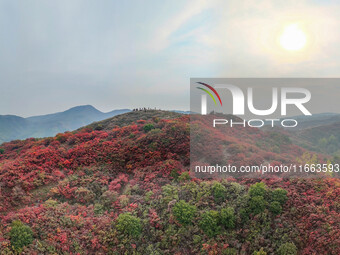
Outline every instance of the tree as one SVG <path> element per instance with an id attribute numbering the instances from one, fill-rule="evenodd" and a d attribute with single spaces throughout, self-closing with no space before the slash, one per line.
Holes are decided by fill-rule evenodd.
<path id="1" fill-rule="evenodd" d="M 288 242 L 290 243 L 285 243 L 280 246 L 277 252 L 278 255 L 296 255 L 297 253 L 297 248 L 294 243 Z"/>
<path id="2" fill-rule="evenodd" d="M 30 227 L 26 225 L 24 225 L 21 221 L 17 220 L 14 220 L 11 225 L 10 238 L 11 244 L 16 251 L 20 253 L 23 247 L 28 245 L 32 243 L 34 238 L 33 237 L 33 233 Z"/>
<path id="3" fill-rule="evenodd" d="M 193 219 L 195 215 L 197 210 L 196 206 L 192 205 L 189 204 L 182 200 L 175 204 L 172 211 L 174 216 L 178 222 L 184 225 L 188 225 L 191 224 Z"/>
<path id="4" fill-rule="evenodd" d="M 230 207 L 226 208 L 223 208 L 220 213 L 221 222 L 227 229 L 231 229 L 235 227 L 235 217 L 234 208 Z"/>
<path id="5" fill-rule="evenodd" d="M 213 186 L 212 187 L 212 193 L 216 202 L 223 202 L 221 201 L 225 200 L 226 196 L 226 191 L 227 191 L 225 187 L 225 185 L 224 187 L 221 183 L 217 182 L 214 182 Z"/>
<path id="6" fill-rule="evenodd" d="M 249 202 L 249 207 L 251 211 L 254 215 L 262 213 L 265 210 L 266 206 L 266 202 L 262 196 L 254 196 L 256 197 L 252 197 Z"/>
<path id="7" fill-rule="evenodd" d="M 270 212 L 271 212 L 275 215 L 277 215 L 281 213 L 282 212 L 282 208 L 279 202 L 275 201 L 273 202 L 271 202 L 269 208 Z"/>
<path id="8" fill-rule="evenodd" d="M 199 223 L 200 228 L 202 229 L 207 236 L 212 237 L 213 237 L 220 233 L 221 228 L 218 223 L 219 223 L 219 214 L 217 211 L 211 210 L 204 213 L 203 214 Z"/>
<path id="9" fill-rule="evenodd" d="M 297 158 L 297 162 L 301 164 L 309 164 L 307 165 L 317 164 L 318 162 L 317 155 L 312 153 L 310 153 L 307 151 L 305 152 L 304 152 L 302 156 L 299 158 Z"/>
<path id="10" fill-rule="evenodd" d="M 122 234 L 127 236 L 136 238 L 139 237 L 142 232 L 142 227 L 141 220 L 138 218 L 134 216 L 129 213 L 122 213 L 124 214 L 120 214 L 117 219 L 117 224 L 116 226 L 118 231 Z"/>
<path id="11" fill-rule="evenodd" d="M 249 194 L 251 197 L 260 196 L 264 197 L 266 193 L 267 188 L 265 184 L 266 183 L 260 182 L 255 184 L 254 184 L 250 186 L 249 190 Z"/>
<path id="12" fill-rule="evenodd" d="M 144 132 L 146 133 L 152 130 L 153 128 L 154 130 L 154 125 L 150 123 L 143 126 L 143 128 Z"/>
<path id="13" fill-rule="evenodd" d="M 288 198 L 287 195 L 288 192 L 285 190 L 281 188 L 276 188 L 278 189 L 273 190 L 271 194 L 272 200 L 275 201 L 279 202 L 282 205 L 286 202 Z"/>

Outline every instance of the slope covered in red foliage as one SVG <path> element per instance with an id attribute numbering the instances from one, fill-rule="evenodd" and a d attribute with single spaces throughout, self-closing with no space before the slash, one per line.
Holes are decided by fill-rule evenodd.
<path id="1" fill-rule="evenodd" d="M 2 144 L 0 158 L 0 240 L 1 254 L 10 254 L 14 252 L 25 252 L 29 254 L 134 254 L 250 254 L 263 251 L 257 254 L 303 254 L 340 254 L 339 237 L 340 183 L 337 179 L 287 179 L 277 178 L 261 180 L 250 179 L 202 180 L 192 178 L 188 175 L 190 130 L 189 115 L 171 119 L 162 119 L 162 115 L 150 112 L 147 118 L 137 111 L 124 115 L 125 119 L 133 119 L 119 124 L 113 124 L 115 120 L 95 124 L 76 132 L 60 134 L 53 138 L 30 139 Z M 230 163 L 278 162 L 295 161 L 297 157 L 302 157 L 306 151 L 291 143 L 284 137 L 273 132 L 266 133 L 254 128 L 228 129 L 227 134 Z"/>

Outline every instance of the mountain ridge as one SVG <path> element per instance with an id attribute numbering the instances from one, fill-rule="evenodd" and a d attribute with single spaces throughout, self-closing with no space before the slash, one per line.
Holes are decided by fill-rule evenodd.
<path id="1" fill-rule="evenodd" d="M 91 105 L 82 105 L 80 106 L 76 106 L 64 111 L 50 114 L 32 116 L 24 118 L 16 115 L 0 115 L 0 143 L 18 139 L 23 139 L 32 137 L 37 138 L 53 136 L 66 131 L 72 131 L 83 126 L 90 124 L 93 122 L 102 120 L 124 113 L 131 111 L 130 109 L 117 109 L 106 113 L 100 111 Z"/>

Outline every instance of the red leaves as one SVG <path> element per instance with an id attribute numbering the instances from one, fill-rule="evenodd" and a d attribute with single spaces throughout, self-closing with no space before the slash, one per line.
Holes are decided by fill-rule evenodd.
<path id="1" fill-rule="evenodd" d="M 71 163 L 71 161 L 67 160 L 66 160 L 61 164 L 65 167 L 70 167 Z"/>
<path id="2" fill-rule="evenodd" d="M 119 174 L 117 178 L 111 182 L 110 182 L 109 186 L 109 190 L 114 191 L 119 191 L 121 189 L 122 185 L 128 182 L 128 175 L 126 174 L 120 173 L 122 174 Z"/>
<path id="3" fill-rule="evenodd" d="M 100 249 L 101 246 L 97 237 L 93 237 L 95 238 L 91 239 L 91 245 L 92 249 Z"/>
<path id="4" fill-rule="evenodd" d="M 55 170 L 53 173 L 55 176 L 61 179 L 65 178 L 65 175 L 59 170 Z"/>
<path id="5" fill-rule="evenodd" d="M 73 198 L 75 194 L 74 193 L 77 188 L 78 187 L 73 187 L 71 188 L 69 183 L 68 183 L 64 186 L 60 185 L 56 188 L 58 188 L 58 194 L 61 195 L 67 199 L 69 199 Z"/>
<path id="6" fill-rule="evenodd" d="M 162 229 L 161 220 L 156 211 L 157 210 L 151 209 L 149 211 L 149 221 L 150 225 L 158 229 Z"/>
<path id="7" fill-rule="evenodd" d="M 35 234 L 58 252 L 75 252 L 74 245 L 79 245 L 79 250 L 91 253 L 97 252 L 105 254 L 109 249 L 103 236 L 111 231 L 112 221 L 122 212 L 140 213 L 148 204 L 145 199 L 145 191 L 152 190 L 154 194 L 149 200 L 158 199 L 162 186 L 170 182 L 169 174 L 174 173 L 181 173 L 188 170 L 189 158 L 189 135 L 188 116 L 175 120 L 163 120 L 153 123 L 155 128 L 145 134 L 142 127 L 150 121 L 139 121 L 135 124 L 107 131 L 99 131 L 83 130 L 77 133 L 60 134 L 56 137 L 39 140 L 31 139 L 2 144 L 5 153 L 0 155 L 0 210 L 7 213 L 1 216 L 1 222 L 4 227 L 0 232 L 0 243 L 7 243 L 7 237 L 3 235 L 13 219 L 18 219 L 31 226 Z M 283 188 L 287 190 L 289 199 L 285 205 L 282 215 L 277 216 L 277 228 L 288 229 L 286 235 L 300 245 L 301 254 L 336 254 L 340 238 L 339 206 L 340 188 L 339 179 L 310 180 L 273 178 L 262 180 L 271 188 Z M 269 161 L 273 165 L 278 165 L 288 161 L 294 161 L 297 156 L 302 154 L 301 148 L 293 145 L 285 145 L 280 153 L 270 152 L 270 143 L 256 145 L 256 141 L 269 139 L 268 134 L 261 132 L 257 129 L 246 128 L 244 129 L 227 129 L 227 135 L 215 132 L 216 139 L 222 139 L 229 146 L 228 151 L 231 164 L 259 164 L 264 161 Z M 156 208 L 147 208 L 146 221 L 159 232 L 164 229 L 168 223 L 158 215 L 164 215 Z M 225 243 L 203 243 L 203 249 L 210 254 L 219 254 L 229 246 Z M 213 155 L 206 156 L 212 158 L 220 156 L 217 149 L 210 150 L 211 143 L 203 141 L 198 149 L 205 153 L 211 151 Z M 237 233 L 246 237 L 250 230 L 246 226 Z M 257 181 L 252 179 L 248 180 L 232 180 L 249 185 Z M 106 242 L 116 243 L 116 239 L 112 238 Z M 136 244 L 131 244 L 132 250 L 137 248 Z M 45 203 L 48 198 L 59 199 L 50 201 Z M 129 194 L 135 194 L 134 200 Z M 106 207 L 98 206 L 97 202 Z"/>

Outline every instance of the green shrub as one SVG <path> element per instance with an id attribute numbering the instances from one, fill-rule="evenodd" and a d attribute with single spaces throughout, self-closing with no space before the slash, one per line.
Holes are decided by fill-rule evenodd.
<path id="1" fill-rule="evenodd" d="M 116 225 L 117 229 L 121 234 L 131 237 L 139 237 L 142 232 L 142 227 L 141 220 L 138 218 L 134 216 L 129 213 L 123 213 L 118 216 Z"/>
<path id="2" fill-rule="evenodd" d="M 267 255 L 267 254 L 263 249 L 262 247 L 259 251 L 256 251 L 252 254 L 255 255 Z"/>
<path id="3" fill-rule="evenodd" d="M 219 223 L 219 213 L 216 211 L 211 210 L 204 213 L 203 214 L 199 223 L 200 228 L 201 228 L 208 237 L 213 237 L 220 233 L 221 228 L 218 223 Z"/>
<path id="4" fill-rule="evenodd" d="M 266 202 L 262 196 L 254 196 L 256 197 L 252 197 L 249 202 L 249 206 L 250 210 L 254 215 L 262 213 L 265 210 L 266 206 Z"/>
<path id="5" fill-rule="evenodd" d="M 235 227 L 235 217 L 234 208 L 230 207 L 229 207 L 221 210 L 220 215 L 221 222 L 227 229 L 231 229 Z"/>
<path id="6" fill-rule="evenodd" d="M 225 185 L 224 187 L 221 183 L 217 182 L 214 182 L 213 186 L 212 187 L 212 193 L 216 202 L 223 202 L 221 201 L 225 200 L 226 196 L 226 191 L 227 191 L 225 187 Z"/>
<path id="7" fill-rule="evenodd" d="M 130 200 L 129 196 L 125 195 L 122 195 L 118 197 L 119 201 L 119 202 L 122 207 L 124 207 L 128 206 L 129 202 L 130 204 Z"/>
<path id="8" fill-rule="evenodd" d="M 290 243 L 285 243 L 281 245 L 277 251 L 277 254 L 280 255 L 297 255 L 297 248 L 294 243 L 288 242 Z"/>
<path id="9" fill-rule="evenodd" d="M 262 196 L 262 197 L 265 196 L 267 189 L 266 185 L 262 182 L 261 182 L 254 184 L 250 186 L 249 190 L 249 194 L 251 197 Z"/>
<path id="10" fill-rule="evenodd" d="M 11 244 L 16 251 L 20 253 L 23 247 L 28 245 L 32 243 L 34 239 L 33 237 L 33 233 L 30 227 L 26 225 L 24 225 L 21 221 L 17 220 L 16 220 L 12 222 L 11 227 L 12 227 L 10 231 L 10 238 Z"/>
<path id="11" fill-rule="evenodd" d="M 222 255 L 237 255 L 238 253 L 236 249 L 234 248 L 227 248 L 222 251 Z"/>
<path id="12" fill-rule="evenodd" d="M 149 191 L 145 193 L 144 200 L 147 202 L 149 202 L 154 194 L 152 191 Z"/>
<path id="13" fill-rule="evenodd" d="M 179 181 L 182 182 L 186 181 L 191 179 L 189 172 L 185 171 L 187 172 L 183 172 L 178 178 Z"/>
<path id="14" fill-rule="evenodd" d="M 97 124 L 94 129 L 94 130 L 99 131 L 103 130 L 104 128 L 102 124 Z"/>
<path id="15" fill-rule="evenodd" d="M 189 204 L 182 200 L 175 204 L 172 211 L 174 216 L 178 222 L 184 225 L 186 225 L 191 224 L 194 217 L 197 211 L 197 210 L 196 206 L 192 205 Z"/>
<path id="16" fill-rule="evenodd" d="M 202 240 L 202 237 L 199 235 L 195 235 L 194 234 L 193 239 L 194 244 L 200 244 Z"/>
<path id="17" fill-rule="evenodd" d="M 150 244 L 146 247 L 145 252 L 145 254 L 152 255 L 160 255 L 162 254 L 161 251 L 152 244 Z"/>
<path id="18" fill-rule="evenodd" d="M 273 202 L 271 202 L 269 208 L 270 212 L 271 212 L 275 215 L 277 215 L 281 213 L 282 212 L 282 208 L 279 202 L 275 201 Z"/>
<path id="19" fill-rule="evenodd" d="M 94 206 L 94 211 L 95 215 L 99 215 L 103 213 L 104 211 L 104 206 L 101 204 L 96 203 Z"/>
<path id="20" fill-rule="evenodd" d="M 131 194 L 141 195 L 144 194 L 143 188 L 142 190 L 139 185 L 140 184 L 136 184 L 132 186 L 131 187 Z"/>
<path id="21" fill-rule="evenodd" d="M 162 187 L 162 202 L 166 205 L 168 205 L 169 202 L 173 200 L 178 200 L 178 191 L 176 187 L 169 184 L 168 184 Z"/>
<path id="22" fill-rule="evenodd" d="M 79 187 L 75 192 L 75 196 L 77 200 L 78 201 L 82 203 L 88 203 L 92 201 L 95 197 L 95 194 L 91 191 L 88 189 L 83 187 Z"/>
<path id="23" fill-rule="evenodd" d="M 64 134 L 59 133 L 59 134 L 56 135 L 56 140 L 60 142 L 61 143 L 65 143 L 67 140 L 67 136 Z"/>
<path id="24" fill-rule="evenodd" d="M 58 201 L 51 199 L 47 199 L 49 200 L 46 200 L 44 204 L 45 206 L 45 207 L 49 208 L 52 207 L 56 207 L 58 205 Z"/>
<path id="25" fill-rule="evenodd" d="M 116 191 L 112 191 L 108 190 L 106 191 L 102 194 L 100 198 L 100 202 L 106 207 L 110 207 L 116 200 L 117 202 L 118 197 L 118 193 Z"/>
<path id="26" fill-rule="evenodd" d="M 226 184 L 227 194 L 227 199 L 235 199 L 243 192 L 244 188 L 243 186 L 238 183 L 232 182 Z"/>
<path id="27" fill-rule="evenodd" d="M 150 123 L 143 126 L 144 133 L 145 131 L 146 133 L 152 130 L 153 128 L 154 130 L 154 125 Z"/>
<path id="28" fill-rule="evenodd" d="M 239 211 L 240 218 L 242 223 L 244 224 L 248 222 L 249 220 L 249 214 L 247 210 L 248 209 L 243 208 L 242 207 Z"/>
<path id="29" fill-rule="evenodd" d="M 169 177 L 171 177 L 176 181 L 177 181 L 179 176 L 180 176 L 179 171 L 178 169 L 172 169 L 170 175 L 169 173 Z"/>
<path id="30" fill-rule="evenodd" d="M 0 154 L 4 154 L 5 150 L 2 148 L 0 148 Z"/>
<path id="31" fill-rule="evenodd" d="M 277 201 L 278 202 L 282 205 L 286 202 L 288 198 L 287 195 L 288 192 L 285 190 L 281 188 L 276 188 L 278 189 L 273 190 L 271 194 L 271 197 L 273 201 Z"/>

